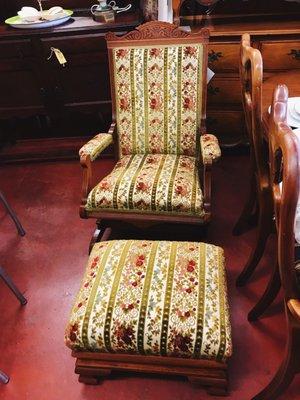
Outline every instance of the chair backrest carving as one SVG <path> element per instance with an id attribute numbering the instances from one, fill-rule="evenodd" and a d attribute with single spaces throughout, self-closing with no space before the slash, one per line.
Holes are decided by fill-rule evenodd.
<path id="1" fill-rule="evenodd" d="M 257 178 L 257 182 L 259 186 L 268 179 L 268 169 L 267 158 L 264 143 L 262 128 L 262 93 L 263 63 L 260 51 L 251 47 L 249 34 L 244 34 L 242 37 L 240 51 L 240 75 L 242 87 L 242 98 L 248 135 L 250 143 L 251 159 Z"/>
<path id="2" fill-rule="evenodd" d="M 278 260 L 280 269 L 282 284 L 285 292 L 286 300 L 300 298 L 294 261 L 294 250 L 295 246 L 294 223 L 299 195 L 300 181 L 300 142 L 296 135 L 286 123 L 288 92 L 286 85 L 279 85 L 274 92 L 269 129 L 269 148 L 270 170 L 270 179 L 273 193 L 274 207 L 278 236 Z"/>
<path id="3" fill-rule="evenodd" d="M 120 156 L 140 153 L 183 154 L 191 156 L 196 156 L 198 152 L 199 140 L 198 136 L 205 131 L 207 58 L 208 31 L 205 29 L 196 34 L 192 34 L 179 29 L 176 25 L 154 21 L 142 25 L 123 36 L 118 36 L 114 33 L 108 33 L 106 37 L 109 57 L 112 97 L 113 120 L 117 122 L 117 131 Z"/>

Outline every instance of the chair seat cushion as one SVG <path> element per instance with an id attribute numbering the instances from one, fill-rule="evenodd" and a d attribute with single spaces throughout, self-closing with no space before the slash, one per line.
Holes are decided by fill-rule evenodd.
<path id="1" fill-rule="evenodd" d="M 83 281 L 75 302 L 66 330 L 65 339 L 67 346 L 74 350 L 93 352 L 107 352 L 192 358 L 222 361 L 231 356 L 231 331 L 227 298 L 224 256 L 222 248 L 204 243 L 133 240 L 117 240 L 98 243 L 93 247 Z"/>
<path id="2" fill-rule="evenodd" d="M 204 215 L 202 192 L 199 184 L 198 165 L 197 160 L 193 157 L 160 154 L 150 155 L 136 154 L 138 155 L 125 156 L 118 162 L 112 172 L 101 181 L 89 194 L 86 206 L 86 210 L 91 212 L 103 210 L 150 213 L 161 213 L 165 214 L 172 213 L 184 214 L 201 217 Z"/>

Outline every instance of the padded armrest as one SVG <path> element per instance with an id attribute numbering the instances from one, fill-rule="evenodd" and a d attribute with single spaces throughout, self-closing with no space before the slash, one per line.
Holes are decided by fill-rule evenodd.
<path id="1" fill-rule="evenodd" d="M 217 161 L 219 159 L 221 155 L 221 151 L 217 137 L 211 134 L 202 134 L 200 138 L 200 144 L 203 163 L 205 164 Z"/>
<path id="2" fill-rule="evenodd" d="M 93 161 L 99 156 L 101 152 L 105 149 L 111 144 L 113 143 L 113 136 L 109 133 L 101 133 L 95 136 L 89 141 L 79 150 L 79 154 L 80 158 L 82 158 L 88 155 L 90 156 L 91 161 Z"/>

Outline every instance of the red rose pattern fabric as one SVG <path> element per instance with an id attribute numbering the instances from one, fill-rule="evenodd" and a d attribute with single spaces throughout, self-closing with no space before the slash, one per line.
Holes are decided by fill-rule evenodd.
<path id="1" fill-rule="evenodd" d="M 101 181 L 89 194 L 86 207 L 87 212 L 99 211 L 99 210 L 144 212 L 155 213 L 175 213 L 196 216 L 200 218 L 204 215 L 202 192 L 199 184 L 198 161 L 193 157 L 158 154 L 138 155 L 124 156 L 116 165 L 112 172 Z"/>
<path id="2" fill-rule="evenodd" d="M 136 154 L 165 154 L 184 155 L 198 157 L 197 140 L 201 121 L 202 99 L 202 90 L 203 48 L 201 44 L 192 44 L 194 45 L 176 46 L 121 48 L 114 49 L 113 56 L 117 122 L 119 141 L 120 156 Z"/>
<path id="3" fill-rule="evenodd" d="M 179 357 L 224 360 L 231 356 L 232 346 L 223 250 L 219 247 L 203 243 L 131 240 L 100 242 L 93 247 L 81 287 L 76 299 L 65 334 L 65 342 L 71 349 L 78 350 L 135 354 L 146 354 Z"/>

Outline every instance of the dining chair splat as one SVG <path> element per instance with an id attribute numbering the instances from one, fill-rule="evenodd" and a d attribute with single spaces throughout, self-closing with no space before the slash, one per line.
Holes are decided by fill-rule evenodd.
<path id="1" fill-rule="evenodd" d="M 246 124 L 250 145 L 250 168 L 251 172 L 250 183 L 250 196 L 245 206 L 242 214 L 234 230 L 235 232 L 240 230 L 241 223 L 254 217 L 257 205 L 258 220 L 257 235 L 256 243 L 245 266 L 237 279 L 236 286 L 242 286 L 246 284 L 256 268 L 263 254 L 267 240 L 273 230 L 273 209 L 271 193 L 269 181 L 268 160 L 262 132 L 262 91 L 263 63 L 261 54 L 258 50 L 251 47 L 249 34 L 243 34 L 241 42 L 240 74 L 242 86 L 242 95 Z"/>

